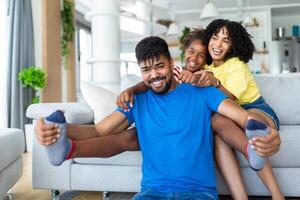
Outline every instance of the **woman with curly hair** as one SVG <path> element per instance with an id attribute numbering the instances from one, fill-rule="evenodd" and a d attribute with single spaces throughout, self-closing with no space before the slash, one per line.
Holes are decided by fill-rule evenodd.
<path id="1" fill-rule="evenodd" d="M 218 19 L 211 22 L 207 27 L 205 33 L 204 40 L 208 50 L 206 69 L 213 73 L 201 73 L 197 86 L 203 86 L 216 85 L 221 90 L 230 98 L 234 100 L 245 109 L 247 110 L 257 119 L 264 122 L 268 126 L 279 130 L 279 120 L 274 111 L 265 101 L 261 94 L 252 74 L 251 73 L 247 64 L 252 57 L 255 50 L 251 37 L 240 23 L 223 19 Z M 263 155 L 256 151 L 251 144 L 260 139 L 250 133 L 246 133 L 250 142 L 248 143 L 239 132 L 244 131 L 232 121 L 218 114 L 213 114 L 212 121 L 213 130 L 217 133 L 215 139 L 215 152 L 218 165 L 228 185 L 234 199 L 247 199 L 236 158 L 235 159 L 232 149 L 229 147 L 234 147 L 244 154 L 248 160 L 250 165 L 258 174 L 271 193 L 273 199 L 284 199 L 272 170 L 272 166 L 270 165 L 269 161 L 264 158 L 267 154 Z"/>

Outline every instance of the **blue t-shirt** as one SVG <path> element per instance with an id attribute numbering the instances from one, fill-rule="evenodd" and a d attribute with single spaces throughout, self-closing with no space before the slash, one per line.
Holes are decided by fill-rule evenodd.
<path id="1" fill-rule="evenodd" d="M 135 95 L 135 102 L 133 107 L 128 113 L 119 108 L 116 110 L 123 113 L 127 118 L 129 123 L 135 122 L 141 151 L 143 156 L 142 171 L 142 191 L 146 189 L 152 189 L 163 192 L 198 191 L 209 192 L 217 197 L 214 169 L 213 148 L 213 137 L 211 127 L 211 115 L 213 111 L 217 111 L 219 105 L 226 97 L 222 92 L 213 87 L 204 87 L 206 88 L 195 87 L 189 84 L 179 84 L 175 89 L 165 94 L 154 94 L 151 90 Z"/>

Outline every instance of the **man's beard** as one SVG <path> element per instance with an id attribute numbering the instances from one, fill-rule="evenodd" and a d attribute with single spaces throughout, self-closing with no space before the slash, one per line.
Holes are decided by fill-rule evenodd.
<path id="1" fill-rule="evenodd" d="M 152 93 L 159 94 L 163 94 L 169 91 L 170 88 L 172 83 L 172 79 L 171 77 L 168 81 L 166 78 L 167 77 L 163 77 L 159 76 L 161 77 L 157 77 L 154 79 L 149 80 L 149 82 L 148 82 L 152 91 L 154 92 Z M 151 83 L 155 81 L 159 81 L 161 80 L 166 80 L 166 84 L 161 88 L 158 90 L 156 90 L 151 87 Z"/>

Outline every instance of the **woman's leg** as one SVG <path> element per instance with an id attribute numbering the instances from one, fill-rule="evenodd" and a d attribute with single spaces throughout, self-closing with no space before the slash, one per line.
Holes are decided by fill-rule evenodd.
<path id="1" fill-rule="evenodd" d="M 230 145 L 241 151 L 245 151 L 247 143 L 247 138 L 243 145 L 239 138 L 245 138 L 245 135 L 241 129 L 231 120 L 217 113 L 212 116 L 212 124 L 213 130 L 218 134 L 215 137 L 215 155 L 217 164 L 227 184 L 233 199 L 241 200 L 248 199 L 244 184 L 241 175 L 239 165 L 231 148 L 228 144 L 230 143 Z M 230 134 L 223 134 L 228 133 Z"/>
<path id="2" fill-rule="evenodd" d="M 242 153 L 246 156 L 247 152 L 246 147 L 247 149 L 248 140 L 243 130 L 236 124 L 231 120 L 223 116 L 218 114 L 214 114 L 212 121 L 212 125 L 215 132 L 231 147 L 237 150 Z M 269 161 L 266 160 L 265 166 L 262 170 L 257 173 L 266 186 L 269 190 L 271 194 L 273 199 L 284 199 L 284 198 L 279 188 L 272 170 L 272 166 L 270 165 Z M 248 110 L 251 114 L 252 117 L 256 119 L 265 123 L 270 126 L 275 127 L 275 125 L 272 120 L 262 113 L 256 110 Z M 225 150 L 222 152 L 220 149 L 220 157 L 222 157 L 222 154 L 226 155 Z M 226 158 L 225 156 L 222 165 L 227 165 Z M 224 170 L 223 176 L 226 172 L 228 177 L 230 178 L 230 174 Z M 231 186 L 234 187 L 234 185 Z"/>
<path id="3" fill-rule="evenodd" d="M 270 192 L 273 200 L 280 200 L 284 199 L 284 197 L 276 180 L 276 178 L 273 172 L 272 167 L 269 161 L 266 159 L 265 165 L 263 169 L 262 170 L 257 172 L 257 173 L 265 185 L 266 185 Z M 269 126 L 273 128 L 275 128 L 275 125 L 272 119 L 266 115 L 262 112 L 258 110 L 254 109 L 249 109 L 248 111 L 250 112 L 252 117 L 265 123 Z"/>
<path id="4" fill-rule="evenodd" d="M 74 148 L 73 152 L 70 156 L 70 158 L 81 157 L 110 157 L 116 155 L 125 151 L 135 151 L 139 150 L 139 146 L 135 127 L 117 134 L 113 135 L 106 136 L 83 140 L 73 140 L 74 144 Z"/>

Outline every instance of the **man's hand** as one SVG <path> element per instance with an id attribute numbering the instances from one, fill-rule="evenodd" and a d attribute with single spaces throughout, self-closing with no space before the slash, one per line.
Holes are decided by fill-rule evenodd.
<path id="1" fill-rule="evenodd" d="M 116 104 L 124 110 L 129 110 L 129 109 L 126 103 L 127 102 L 129 101 L 130 102 L 130 106 L 132 107 L 134 102 L 134 95 L 133 91 L 130 90 L 130 89 L 126 89 L 128 90 L 123 91 L 117 98 Z"/>
<path id="2" fill-rule="evenodd" d="M 268 157 L 269 157 L 278 152 L 280 147 L 281 141 L 278 131 L 276 129 L 268 127 L 270 131 L 270 132 L 267 136 L 257 137 L 252 138 L 249 142 L 254 148 L 259 156 Z"/>
<path id="3" fill-rule="evenodd" d="M 53 143 L 60 137 L 60 133 L 61 131 L 56 124 L 47 124 L 44 122 L 44 118 L 39 118 L 35 127 L 36 136 L 40 144 L 45 146 L 49 145 Z"/>

